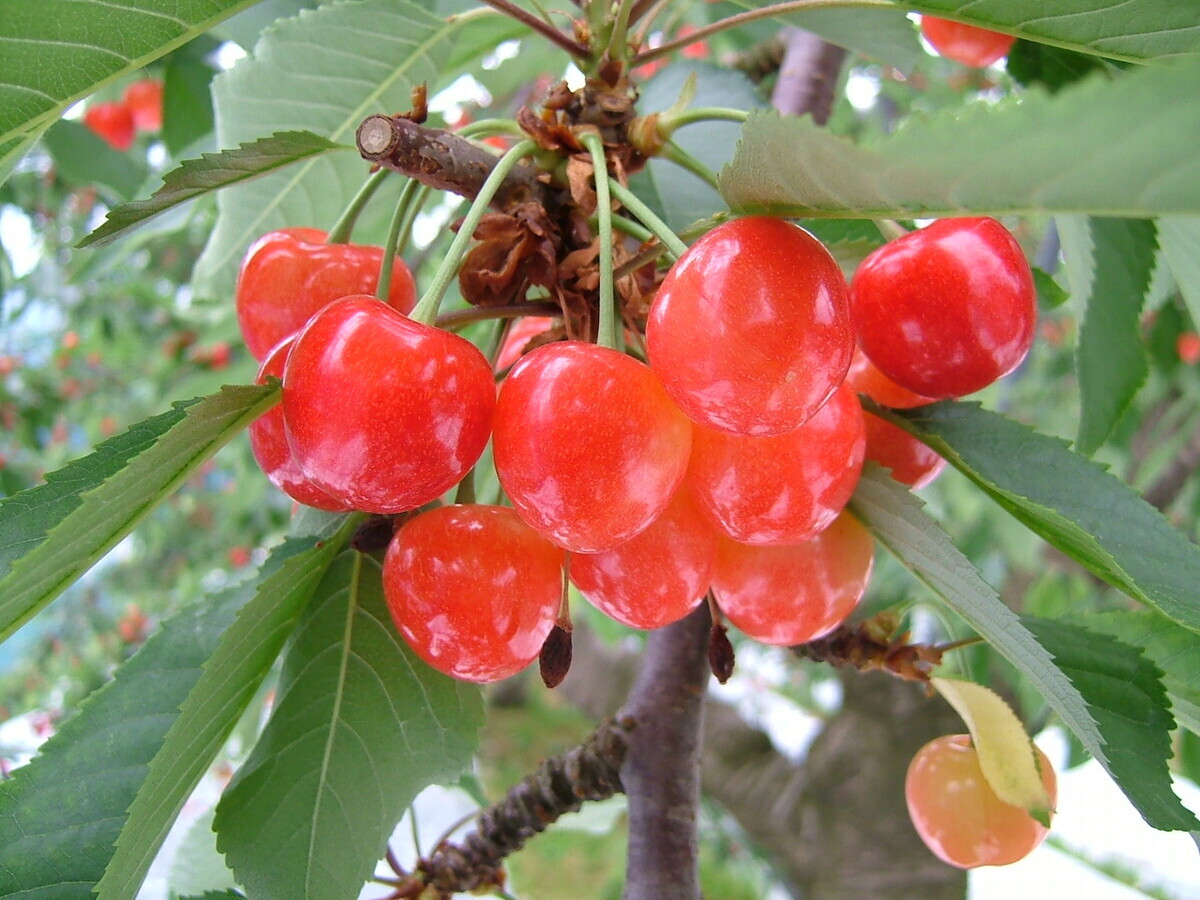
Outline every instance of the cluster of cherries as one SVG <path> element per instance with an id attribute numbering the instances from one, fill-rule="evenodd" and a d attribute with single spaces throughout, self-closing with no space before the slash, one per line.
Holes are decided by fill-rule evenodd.
<path id="1" fill-rule="evenodd" d="M 119 101 L 103 101 L 90 104 L 84 112 L 83 119 L 85 125 L 115 149 L 121 152 L 127 151 L 132 147 L 138 132 L 156 132 L 161 129 L 163 118 L 163 82 L 157 79 L 141 79 L 128 85 Z"/>
<path id="2" fill-rule="evenodd" d="M 835 260 L 811 234 L 783 220 L 751 216 L 722 225 L 701 238 L 675 263 L 656 293 L 646 329 L 647 362 L 616 350 L 580 341 L 551 342 L 522 355 L 496 390 L 494 369 L 477 347 L 458 336 L 409 318 L 415 291 L 409 270 L 394 259 L 387 304 L 371 295 L 383 261 L 381 248 L 325 243 L 325 233 L 306 228 L 272 232 L 250 248 L 238 280 L 238 315 L 246 344 L 262 363 L 258 380 L 282 379 L 282 404 L 255 423 L 250 434 L 255 456 L 272 481 L 300 503 L 328 510 L 407 514 L 437 500 L 468 474 L 492 439 L 495 469 L 510 506 L 448 505 L 407 516 L 393 538 L 384 563 L 385 592 L 399 630 L 421 656 L 440 671 L 475 682 L 506 678 L 535 660 L 563 605 L 563 572 L 596 607 L 624 624 L 649 630 L 679 620 L 712 591 L 723 616 L 749 636 L 777 646 L 800 644 L 826 633 L 847 618 L 865 589 L 874 554 L 871 537 L 844 509 L 868 456 L 913 486 L 928 482 L 945 462 L 900 429 L 862 410 L 860 392 L 887 407 L 908 407 L 973 392 L 1015 368 L 1031 345 L 1035 316 L 1033 282 L 1022 251 L 1003 226 L 991 219 L 947 219 L 885 245 L 863 262 L 849 287 Z"/>
<path id="3" fill-rule="evenodd" d="M 265 235 L 248 252 L 238 279 L 237 309 L 244 340 L 261 364 L 258 380 L 282 379 L 282 403 L 251 425 L 252 451 L 271 481 L 296 500 L 320 509 L 399 515 L 383 563 L 384 592 L 398 630 L 423 660 L 453 677 L 484 683 L 510 676 L 536 659 L 562 612 L 566 578 L 606 615 L 635 628 L 656 628 L 684 617 L 711 592 L 721 613 L 748 636 L 777 646 L 804 643 L 833 629 L 849 615 L 865 590 L 874 555 L 871 535 L 845 510 L 866 458 L 876 459 L 909 485 L 927 484 L 945 462 L 905 432 L 862 408 L 860 394 L 885 407 L 906 408 L 974 392 L 1016 368 L 1033 342 L 1036 308 L 1032 276 L 1019 245 L 1001 224 L 988 218 L 945 219 L 883 245 L 860 265 L 849 285 L 829 251 L 808 232 L 783 220 L 750 216 L 716 227 L 690 247 L 667 273 L 651 305 L 645 335 L 646 361 L 614 349 L 579 341 L 549 342 L 522 354 L 502 378 L 473 343 L 412 318 L 414 279 L 401 261 L 393 259 L 386 303 L 374 295 L 384 257 L 381 248 L 329 243 L 321 230 L 287 229 Z M 475 467 L 490 439 L 500 485 L 512 506 L 438 502 Z M 927 810 L 932 787 L 947 780 L 952 744 L 920 754 L 909 780 L 910 803 Z M 926 822 L 943 819 L 913 812 L 918 829 L 938 854 L 957 865 L 983 865 Z M 524 349 L 513 334 L 497 361 Z"/>

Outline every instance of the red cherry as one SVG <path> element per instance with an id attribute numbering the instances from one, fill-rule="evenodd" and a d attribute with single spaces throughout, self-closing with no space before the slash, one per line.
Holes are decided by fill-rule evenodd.
<path id="1" fill-rule="evenodd" d="M 715 556 L 717 535 L 702 517 L 686 485 L 681 485 L 665 511 L 647 528 L 627 541 L 609 550 L 598 553 L 576 553 L 571 555 L 568 571 L 572 582 L 596 608 L 615 620 L 631 627 L 643 629 L 658 628 L 683 618 L 697 606 L 710 586 Z"/>
<path id="2" fill-rule="evenodd" d="M 293 499 L 306 505 L 329 511 L 348 511 L 351 507 L 337 500 L 314 485 L 303 473 L 294 458 L 287 442 L 282 404 L 277 405 L 262 415 L 249 426 L 249 439 L 253 455 L 271 483 Z M 284 340 L 270 353 L 259 369 L 255 384 L 266 384 L 269 377 L 282 378 L 287 357 L 295 341 L 293 337 Z"/>
<path id="3" fill-rule="evenodd" d="M 944 469 L 946 460 L 933 450 L 901 428 L 871 413 L 865 413 L 864 418 L 866 438 L 866 459 L 872 460 L 891 470 L 893 478 L 916 489 L 931 483 Z"/>
<path id="4" fill-rule="evenodd" d="M 720 609 L 729 621 L 748 636 L 767 644 L 789 646 L 813 640 L 838 626 L 850 615 L 865 591 L 873 562 L 873 539 L 866 529 L 848 514 L 843 514 L 817 536 L 803 543 L 784 546 L 753 546 L 719 538 L 712 586 Z"/>
<path id="5" fill-rule="evenodd" d="M 84 124 L 116 150 L 123 152 L 127 151 L 132 147 L 135 137 L 135 125 L 132 113 L 124 103 L 116 102 L 101 102 L 90 105 L 84 112 Z"/>
<path id="6" fill-rule="evenodd" d="M 289 445 L 297 462 L 310 481 L 337 500 L 362 511 L 391 514 L 413 509 L 434 499 L 460 480 L 479 458 L 488 440 L 496 393 L 490 365 L 476 347 L 458 336 L 411 320 L 373 297 L 362 295 L 337 300 L 315 315 L 297 338 L 285 364 L 282 403 Z"/>
<path id="7" fill-rule="evenodd" d="M 977 753 L 968 735 L 948 735 L 934 739 L 917 752 L 907 771 L 905 790 L 909 812 L 915 829 L 932 852 L 946 863 L 963 869 L 987 865 L 1006 865 L 1022 859 L 1040 844 L 1049 831 L 1023 810 L 1000 800 L 984 777 L 979 765 Z M 1046 756 L 1035 746 L 1043 783 L 1053 804 L 1056 798 L 1056 776 Z"/>
<path id="8" fill-rule="evenodd" d="M 1177 338 L 1176 345 L 1177 354 L 1181 362 L 1188 365 L 1196 365 L 1200 360 L 1200 335 L 1192 331 L 1182 332 Z"/>
<path id="9" fill-rule="evenodd" d="M 539 316 L 526 316 L 513 323 L 508 330 L 495 361 L 495 370 L 500 373 L 511 366 L 520 358 L 530 340 L 548 330 L 554 322 L 553 317 Z"/>
<path id="10" fill-rule="evenodd" d="M 755 544 L 794 544 L 805 541 L 830 524 L 847 503 L 857 483 L 864 458 L 865 442 L 862 408 L 852 389 L 840 388 L 826 405 L 804 425 L 783 435 L 762 438 L 733 435 L 696 426 L 688 478 L 699 503 L 721 532 L 740 542 Z"/>
<path id="11" fill-rule="evenodd" d="M 1016 39 L 1014 36 L 931 16 L 921 16 L 921 33 L 939 55 L 971 67 L 984 68 L 1006 56 Z"/>
<path id="12" fill-rule="evenodd" d="M 493 506 L 446 506 L 422 513 L 404 524 L 393 537 L 384 561 L 383 581 L 386 600 L 397 628 L 418 655 L 437 670 L 456 678 L 479 682 L 495 681 L 515 674 L 536 658 L 554 623 L 561 602 L 563 553 L 529 528 L 512 509 Z"/>
<path id="13" fill-rule="evenodd" d="M 664 511 L 685 473 L 691 442 L 691 424 L 670 400 L 654 373 L 636 359 L 597 345 L 567 341 L 544 345 L 521 358 L 502 385 L 497 399 L 494 445 L 495 466 L 503 489 L 523 517 L 535 529 L 565 549 L 581 552 L 595 552 L 612 548 L 643 530 Z"/>
<path id="14" fill-rule="evenodd" d="M 932 398 L 959 397 L 981 389 L 1016 368 L 1025 357 L 1033 341 L 1036 321 L 1036 298 L 1031 271 L 1020 246 L 1002 224 L 990 218 L 943 219 L 874 250 L 859 267 L 851 283 L 851 302 L 861 349 L 886 376 L 905 388 Z"/>
<path id="15" fill-rule="evenodd" d="M 237 316 L 243 337 L 253 356 L 260 361 L 282 340 L 300 330 L 312 315 L 341 296 L 375 293 L 384 250 L 375 246 L 326 243 L 327 233 L 313 228 L 286 228 L 263 235 L 248 249 L 239 273 L 236 294 Z M 388 303 L 401 312 L 410 312 L 415 303 L 415 285 L 408 267 L 398 257 L 394 264 Z"/>
<path id="16" fill-rule="evenodd" d="M 913 408 L 935 402 L 932 398 L 926 397 L 900 386 L 883 374 L 856 345 L 851 365 L 846 375 L 845 381 L 855 392 L 866 395 L 880 405 L 895 409 Z"/>
<path id="17" fill-rule="evenodd" d="M 688 249 L 667 274 L 653 300 L 646 331 L 649 361 L 673 399 L 696 422 L 719 430 L 762 437 L 794 430 L 817 411 L 842 381 L 852 357 L 853 341 L 845 280 L 837 263 L 820 242 L 805 230 L 780 219 L 752 217 L 731 221 L 712 230 Z"/>
<path id="18" fill-rule="evenodd" d="M 132 83 L 125 89 L 124 102 L 131 112 L 136 128 L 141 131 L 156 132 L 161 129 L 163 118 L 163 83 L 156 79 L 143 79 Z"/>

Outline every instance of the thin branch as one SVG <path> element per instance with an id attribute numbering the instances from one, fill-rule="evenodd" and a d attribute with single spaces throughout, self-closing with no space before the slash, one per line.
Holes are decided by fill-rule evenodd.
<path id="1" fill-rule="evenodd" d="M 826 8 L 863 8 L 896 9 L 897 5 L 889 0 L 792 0 L 785 2 L 747 11 L 700 28 L 695 31 L 638 54 L 631 61 L 636 66 L 665 56 L 680 48 L 702 40 L 716 33 L 751 22 L 804 10 Z"/>
<path id="2" fill-rule="evenodd" d="M 561 314 L 561 308 L 554 303 L 524 303 L 501 306 L 482 306 L 456 310 L 439 314 L 436 321 L 437 327 L 452 331 L 476 322 L 498 319 L 509 319 L 527 316 L 553 316 Z"/>
<path id="3" fill-rule="evenodd" d="M 520 22 L 547 39 L 576 58 L 586 59 L 591 55 L 588 48 L 540 18 L 506 0 L 482 0 L 486 4 Z"/>
<path id="4" fill-rule="evenodd" d="M 828 43 L 816 35 L 799 28 L 788 28 L 783 31 L 785 50 L 772 95 L 772 106 L 784 115 L 810 114 L 816 123 L 824 125 L 831 114 L 839 75 L 847 53 L 844 49 Z"/>

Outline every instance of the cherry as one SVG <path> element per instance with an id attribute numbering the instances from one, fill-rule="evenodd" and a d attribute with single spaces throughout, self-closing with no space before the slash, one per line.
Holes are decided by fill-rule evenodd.
<path id="1" fill-rule="evenodd" d="M 501 386 L 496 408 L 494 459 L 501 486 L 526 521 L 539 532 L 567 550 L 591 553 L 609 549 L 641 532 L 662 513 L 685 474 L 691 442 L 691 423 L 673 404 L 652 370 L 630 356 L 592 344 L 570 341 L 543 345 L 521 358 Z"/>
<path id="2" fill-rule="evenodd" d="M 845 280 L 837 263 L 819 241 L 803 229 L 777 218 L 751 217 L 728 222 L 707 233 L 684 253 L 665 277 L 652 304 L 646 330 L 648 359 L 672 398 L 695 422 L 719 430 L 762 437 L 791 431 L 813 416 L 842 381 L 851 360 L 853 341 Z"/>
<path id="3" fill-rule="evenodd" d="M 1016 39 L 1012 36 L 949 20 L 930 16 L 922 16 L 920 26 L 922 34 L 939 55 L 975 68 L 985 68 L 1006 56 Z"/>
<path id="4" fill-rule="evenodd" d="M 1023 810 L 999 799 L 984 777 L 970 735 L 947 735 L 935 739 L 921 748 L 911 762 L 907 772 L 905 790 L 909 812 L 915 829 L 932 852 L 946 863 L 962 869 L 988 865 L 1006 865 L 1022 859 L 1038 846 L 1047 834 L 1047 829 Z M 1035 747 L 1043 783 L 1053 803 L 1056 798 L 1056 776 L 1046 756 Z"/>
<path id="5" fill-rule="evenodd" d="M 163 83 L 156 79 L 143 79 L 129 84 L 124 93 L 124 102 L 130 111 L 137 130 L 151 132 L 161 131 L 163 116 Z"/>
<path id="6" fill-rule="evenodd" d="M 933 398 L 926 397 L 900 386 L 883 374 L 868 358 L 857 345 L 844 382 L 858 393 L 866 395 L 880 405 L 895 409 L 913 408 L 934 402 Z"/>
<path id="7" fill-rule="evenodd" d="M 756 544 L 794 544 L 807 540 L 831 523 L 848 501 L 858 481 L 864 457 L 865 439 L 862 408 L 853 390 L 843 386 L 807 423 L 788 433 L 771 437 L 745 437 L 696 426 L 688 478 L 699 502 L 721 532 L 740 542 Z"/>
<path id="8" fill-rule="evenodd" d="M 1019 245 L 1003 225 L 991 218 L 943 219 L 877 248 L 860 265 L 851 282 L 851 302 L 860 347 L 882 373 L 903 387 L 931 398 L 959 397 L 981 389 L 1016 368 L 1025 357 L 1033 341 L 1036 321 L 1036 298 L 1031 271 Z"/>
<path id="9" fill-rule="evenodd" d="M 459 336 L 413 321 L 371 296 L 359 295 L 337 300 L 316 314 L 297 337 L 284 368 L 282 404 L 289 445 L 304 475 L 334 499 L 360 510 L 387 515 L 413 509 L 434 499 L 460 480 L 478 459 L 486 445 L 491 426 L 496 393 L 490 365 L 477 348 Z"/>
<path id="10" fill-rule="evenodd" d="M 286 438 L 283 408 L 278 404 L 249 425 L 249 439 L 253 455 L 271 483 L 293 499 L 306 505 L 329 511 L 348 511 L 351 507 L 337 500 L 317 487 L 304 475 L 292 454 Z M 276 346 L 261 365 L 255 384 L 266 384 L 269 377 L 282 378 L 287 357 L 295 341 L 291 336 Z"/>
<path id="11" fill-rule="evenodd" d="M 634 628 L 654 629 L 681 619 L 696 607 L 709 588 L 715 558 L 716 534 L 702 517 L 686 485 L 682 485 L 664 512 L 648 527 L 630 539 L 609 550 L 597 553 L 576 553 L 571 555 L 568 569 L 571 581 L 595 607 L 617 621 Z"/>
<path id="12" fill-rule="evenodd" d="M 1193 331 L 1186 331 L 1179 334 L 1176 341 L 1176 349 L 1179 360 L 1187 365 L 1196 365 L 1200 360 L 1200 335 Z"/>
<path id="13" fill-rule="evenodd" d="M 554 318 L 546 316 L 525 316 L 512 324 L 506 334 L 495 361 L 495 371 L 502 372 L 512 365 L 520 358 L 529 342 L 535 337 L 548 331 L 552 326 Z"/>
<path id="14" fill-rule="evenodd" d="M 350 295 L 375 293 L 384 250 L 375 246 L 326 243 L 327 233 L 314 228 L 286 228 L 263 235 L 247 251 L 239 273 L 236 294 L 237 317 L 245 343 L 255 358 L 261 361 L 279 341 L 298 332 L 313 314 L 335 300 Z M 408 267 L 398 258 L 394 262 L 388 303 L 401 312 L 409 312 L 415 304 L 415 285 Z"/>
<path id="15" fill-rule="evenodd" d="M 871 413 L 865 413 L 864 418 L 866 438 L 866 459 L 872 460 L 889 469 L 893 478 L 916 489 L 923 487 L 933 481 L 944 469 L 946 460 L 926 445 L 901 428 Z"/>
<path id="16" fill-rule="evenodd" d="M 383 567 L 384 593 L 395 625 L 415 652 L 431 666 L 452 677 L 477 682 L 490 682 L 514 675 L 536 658 L 554 623 L 561 601 L 564 553 L 531 530 L 512 509 L 497 506 L 459 505 L 435 508 L 408 521 L 396 532 L 388 548 Z"/>
<path id="17" fill-rule="evenodd" d="M 873 561 L 873 539 L 866 529 L 848 514 L 842 514 L 823 532 L 806 542 L 783 546 L 753 546 L 719 538 L 712 588 L 723 615 L 746 635 L 767 644 L 789 646 L 810 641 L 837 627 L 850 615 L 865 591 Z"/>
<path id="18" fill-rule="evenodd" d="M 123 102 L 100 102 L 90 105 L 84 112 L 84 124 L 116 150 L 123 152 L 127 151 L 132 147 L 135 137 L 135 125 L 132 113 Z"/>

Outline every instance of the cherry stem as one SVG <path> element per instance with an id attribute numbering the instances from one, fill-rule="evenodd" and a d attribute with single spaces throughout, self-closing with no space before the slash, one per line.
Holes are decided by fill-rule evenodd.
<path id="1" fill-rule="evenodd" d="M 526 140 L 518 143 L 500 158 L 484 182 L 461 224 L 443 260 L 425 293 L 410 314 L 410 319 L 428 325 L 434 325 L 444 295 L 454 277 L 476 229 L 493 197 L 520 160 L 538 147 L 534 141 Z"/>
<path id="2" fill-rule="evenodd" d="M 687 251 L 687 246 L 643 201 L 622 185 L 615 179 L 609 178 L 609 184 L 611 192 L 625 208 L 629 210 L 652 234 L 660 240 L 671 254 L 677 258 Z"/>
<path id="3" fill-rule="evenodd" d="M 497 135 L 515 135 L 524 137 L 524 134 L 516 120 L 500 118 L 489 118 L 470 123 L 455 131 L 458 135 L 469 138 L 486 137 Z"/>
<path id="4" fill-rule="evenodd" d="M 953 641 L 944 644 L 936 645 L 935 649 L 944 654 L 956 650 L 982 643 L 984 639 L 978 635 Z"/>
<path id="5" fill-rule="evenodd" d="M 585 132 L 580 137 L 581 141 L 591 154 L 595 174 L 594 180 L 597 197 L 597 209 L 599 248 L 599 318 L 597 342 L 600 346 L 618 350 L 618 330 L 616 324 L 616 307 L 613 279 L 613 219 L 606 158 L 602 139 L 597 132 Z"/>
<path id="6" fill-rule="evenodd" d="M 361 187 L 329 232 L 325 243 L 332 244 L 340 244 L 348 242 L 358 218 L 364 208 L 388 174 L 388 170 L 381 168 L 371 174 Z"/>
<path id="7" fill-rule="evenodd" d="M 623 56 L 627 40 L 627 34 L 633 8 L 637 0 L 620 0 L 620 3 L 609 40 L 602 56 L 609 58 L 615 58 L 619 56 Z"/>
<path id="8" fill-rule="evenodd" d="M 677 165 L 704 181 L 715 190 L 719 192 L 719 184 L 717 176 L 713 171 L 673 141 L 668 140 L 659 152 L 664 158 Z"/>
<path id="9" fill-rule="evenodd" d="M 897 9 L 896 5 L 890 0 L 792 0 L 743 12 L 703 27 L 686 35 L 678 37 L 659 46 L 637 54 L 631 62 L 635 66 L 666 56 L 677 49 L 697 42 L 719 32 L 761 19 L 774 17 L 797 11 L 825 8 L 864 8 Z"/>
<path id="10" fill-rule="evenodd" d="M 547 22 L 506 0 L 483 0 L 486 4 L 520 22 L 540 34 L 571 55 L 580 59 L 586 59 L 591 55 L 588 48 Z"/>
<path id="11" fill-rule="evenodd" d="M 637 0 L 630 19 L 635 22 L 641 21 L 641 25 L 635 35 L 633 42 L 634 46 L 640 46 L 644 44 L 655 20 L 660 13 L 671 4 L 672 0 Z"/>
<path id="12" fill-rule="evenodd" d="M 391 221 L 385 244 L 375 296 L 380 300 L 386 302 L 390 293 L 391 281 L 396 256 L 401 247 L 400 236 L 405 231 L 404 224 L 410 219 L 409 210 L 413 207 L 419 184 L 415 179 L 409 179 L 403 188 Z"/>
<path id="13" fill-rule="evenodd" d="M 749 119 L 749 111 L 722 107 L 694 107 L 662 114 L 657 121 L 658 134 L 664 139 L 669 139 L 677 129 L 686 125 L 705 122 L 722 121 L 743 124 Z"/>
<path id="14" fill-rule="evenodd" d="M 436 320 L 437 327 L 453 331 L 476 322 L 500 319 L 513 319 L 531 315 L 546 316 L 561 315 L 561 309 L 558 305 L 550 303 L 527 303 L 499 306 L 471 307 L 440 314 Z"/>
<path id="15" fill-rule="evenodd" d="M 895 220 L 882 218 L 873 220 L 877 228 L 883 237 L 888 241 L 896 240 L 910 233 L 905 227 Z"/>

